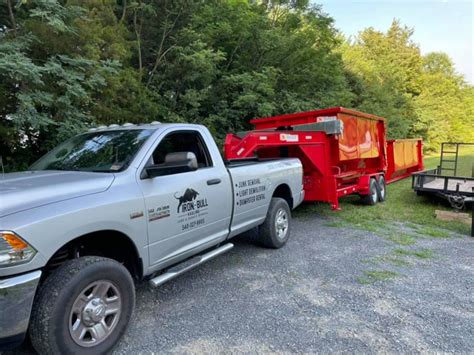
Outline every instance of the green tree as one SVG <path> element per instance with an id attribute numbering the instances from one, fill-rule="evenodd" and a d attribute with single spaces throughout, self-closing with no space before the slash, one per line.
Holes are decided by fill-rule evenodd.
<path id="1" fill-rule="evenodd" d="M 417 115 L 417 119 L 414 125 L 415 132 L 423 136 L 426 140 L 425 145 L 430 150 L 439 150 L 440 143 L 446 141 L 474 141 L 474 117 L 472 109 L 473 95 L 472 87 L 467 86 L 462 77 L 456 74 L 452 60 L 444 53 L 430 53 L 423 57 L 423 71 L 418 80 L 421 90 L 420 95 L 415 98 L 414 105 Z"/>
<path id="2" fill-rule="evenodd" d="M 93 98 L 106 84 L 105 77 L 115 72 L 117 64 L 109 60 L 94 60 L 83 57 L 74 44 L 77 34 L 73 21 L 84 16 L 83 8 L 73 6 L 63 6 L 56 1 L 38 0 L 33 3 L 27 2 L 17 6 L 16 13 L 10 13 L 10 27 L 15 23 L 15 28 L 7 28 L 2 35 L 0 46 L 0 91 L 5 93 L 0 110 L 0 130 L 7 138 L 1 144 L 1 155 L 5 155 L 7 164 L 14 164 L 16 156 L 21 156 L 20 162 L 26 164 L 61 140 L 84 129 L 92 120 L 89 114 L 93 103 Z"/>
<path id="3" fill-rule="evenodd" d="M 441 141 L 472 141 L 474 132 L 472 87 L 465 83 L 464 79 L 455 71 L 453 63 L 445 53 L 432 53 L 422 56 L 418 47 L 412 40 L 413 30 L 402 25 L 395 19 L 386 33 L 369 28 L 361 32 L 355 39 L 344 42 L 339 49 L 343 57 L 347 77 L 354 95 L 352 106 L 361 110 L 383 116 L 388 118 L 389 136 L 395 138 L 414 136 L 422 136 L 425 141 L 425 149 L 438 151 Z"/>
<path id="4" fill-rule="evenodd" d="M 174 27 L 174 35 L 165 47 L 166 57 L 160 64 L 161 71 L 155 73 L 149 84 L 166 100 L 172 116 L 190 121 L 209 124 L 216 135 L 221 138 L 226 132 L 249 128 L 247 120 L 257 117 L 339 104 L 343 105 L 350 102 L 350 95 L 345 78 L 340 55 L 332 50 L 339 44 L 331 19 L 322 13 L 319 8 L 310 6 L 305 2 L 280 2 L 276 3 L 239 1 L 212 1 L 196 7 L 187 21 L 182 22 Z"/>
<path id="5" fill-rule="evenodd" d="M 344 43 L 340 49 L 347 72 L 347 76 L 355 96 L 352 106 L 360 110 L 386 117 L 388 121 L 389 136 L 393 138 L 407 137 L 411 134 L 416 115 L 412 106 L 412 99 L 419 94 L 419 88 L 417 80 L 422 68 L 422 61 L 419 48 L 410 40 L 414 30 L 401 26 L 399 22 L 394 20 L 389 30 L 385 33 L 369 28 L 359 33 L 357 37 Z"/>
<path id="6" fill-rule="evenodd" d="M 115 0 L 76 0 L 67 2 L 71 5 L 80 5 L 86 14 L 74 22 L 78 34 L 76 42 L 80 49 L 83 56 L 97 61 L 112 60 L 120 64 L 112 74 L 106 76 L 107 85 L 101 89 L 101 93 L 94 96 L 94 102 L 90 114 L 98 122 L 102 124 L 123 123 L 127 122 L 136 123 L 163 119 L 165 109 L 161 97 L 155 91 L 150 89 L 144 84 L 140 72 L 140 68 L 135 66 L 135 59 L 137 55 L 137 40 L 133 27 L 133 17 L 138 16 L 139 4 L 135 2 L 121 2 L 125 7 L 117 5 Z"/>

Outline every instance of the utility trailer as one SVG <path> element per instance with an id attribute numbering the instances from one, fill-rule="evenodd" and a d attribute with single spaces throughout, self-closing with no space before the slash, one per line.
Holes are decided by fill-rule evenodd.
<path id="1" fill-rule="evenodd" d="M 227 135 L 224 146 L 224 154 L 226 159 L 293 157 L 299 158 L 303 164 L 305 200 L 327 202 L 331 204 L 332 209 L 339 209 L 339 198 L 351 194 L 359 194 L 367 204 L 374 204 L 385 199 L 386 183 L 397 181 L 423 169 L 422 146 L 422 139 L 386 140 L 385 118 L 340 107 L 250 120 L 255 127 L 252 131 Z"/>
<path id="2" fill-rule="evenodd" d="M 417 172 L 412 175 L 412 189 L 419 195 L 428 195 L 441 197 L 449 202 L 453 208 L 460 210 L 464 208 L 467 203 L 471 203 L 473 213 L 472 220 L 471 236 L 474 237 L 474 157 L 471 153 L 471 158 L 470 167 L 466 164 L 466 169 L 462 170 L 459 163 L 460 153 L 463 148 L 470 148 L 474 153 L 474 143 L 457 143 L 446 142 L 441 144 L 441 150 L 440 163 L 437 168 Z"/>

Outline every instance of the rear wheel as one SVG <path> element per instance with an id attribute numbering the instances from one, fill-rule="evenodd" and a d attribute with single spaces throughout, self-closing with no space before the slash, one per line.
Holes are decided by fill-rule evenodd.
<path id="1" fill-rule="evenodd" d="M 41 354 L 77 354 L 86 352 L 90 354 L 102 354 L 110 351 L 125 332 L 133 311 L 135 299 L 134 283 L 128 270 L 121 264 L 111 259 L 92 256 L 88 256 L 68 261 L 46 279 L 39 292 L 32 314 L 30 328 L 30 335 L 34 348 Z"/>
<path id="2" fill-rule="evenodd" d="M 380 202 L 384 202 L 386 199 L 386 193 L 387 195 L 386 187 L 386 183 L 385 179 L 383 175 L 380 175 L 377 185 L 378 189 L 378 201 Z"/>
<path id="3" fill-rule="evenodd" d="M 375 179 L 376 178 L 371 178 L 369 184 L 369 194 L 367 195 L 363 195 L 362 198 L 363 203 L 367 205 L 375 205 L 378 201 L 378 190 L 377 183 Z"/>
<path id="4" fill-rule="evenodd" d="M 259 228 L 259 238 L 266 247 L 273 248 L 280 248 L 284 246 L 289 239 L 291 227 L 291 212 L 287 202 L 281 198 L 272 198 L 265 221 Z"/>

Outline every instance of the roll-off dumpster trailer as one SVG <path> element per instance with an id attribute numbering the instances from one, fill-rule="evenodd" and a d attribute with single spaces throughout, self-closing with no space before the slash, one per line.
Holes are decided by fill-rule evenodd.
<path id="1" fill-rule="evenodd" d="M 256 158 L 298 157 L 303 164 L 305 201 L 318 201 L 330 203 L 333 209 L 339 209 L 339 197 L 358 193 L 369 205 L 385 199 L 385 184 L 390 183 L 409 176 L 414 172 L 423 170 L 422 139 L 410 139 L 386 140 L 385 118 L 339 107 L 250 120 L 256 130 L 234 134 L 228 134 L 225 141 L 224 152 L 226 160 Z"/>

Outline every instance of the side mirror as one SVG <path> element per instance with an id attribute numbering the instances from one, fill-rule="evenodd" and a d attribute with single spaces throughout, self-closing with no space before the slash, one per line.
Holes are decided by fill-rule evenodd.
<path id="1" fill-rule="evenodd" d="M 165 156 L 165 162 L 161 164 L 152 165 L 145 168 L 143 172 L 141 177 L 142 179 L 149 178 L 154 178 L 159 176 L 170 175 L 186 172 L 194 171 L 198 169 L 197 159 L 194 153 L 190 152 L 177 152 L 173 153 L 170 153 Z"/>

